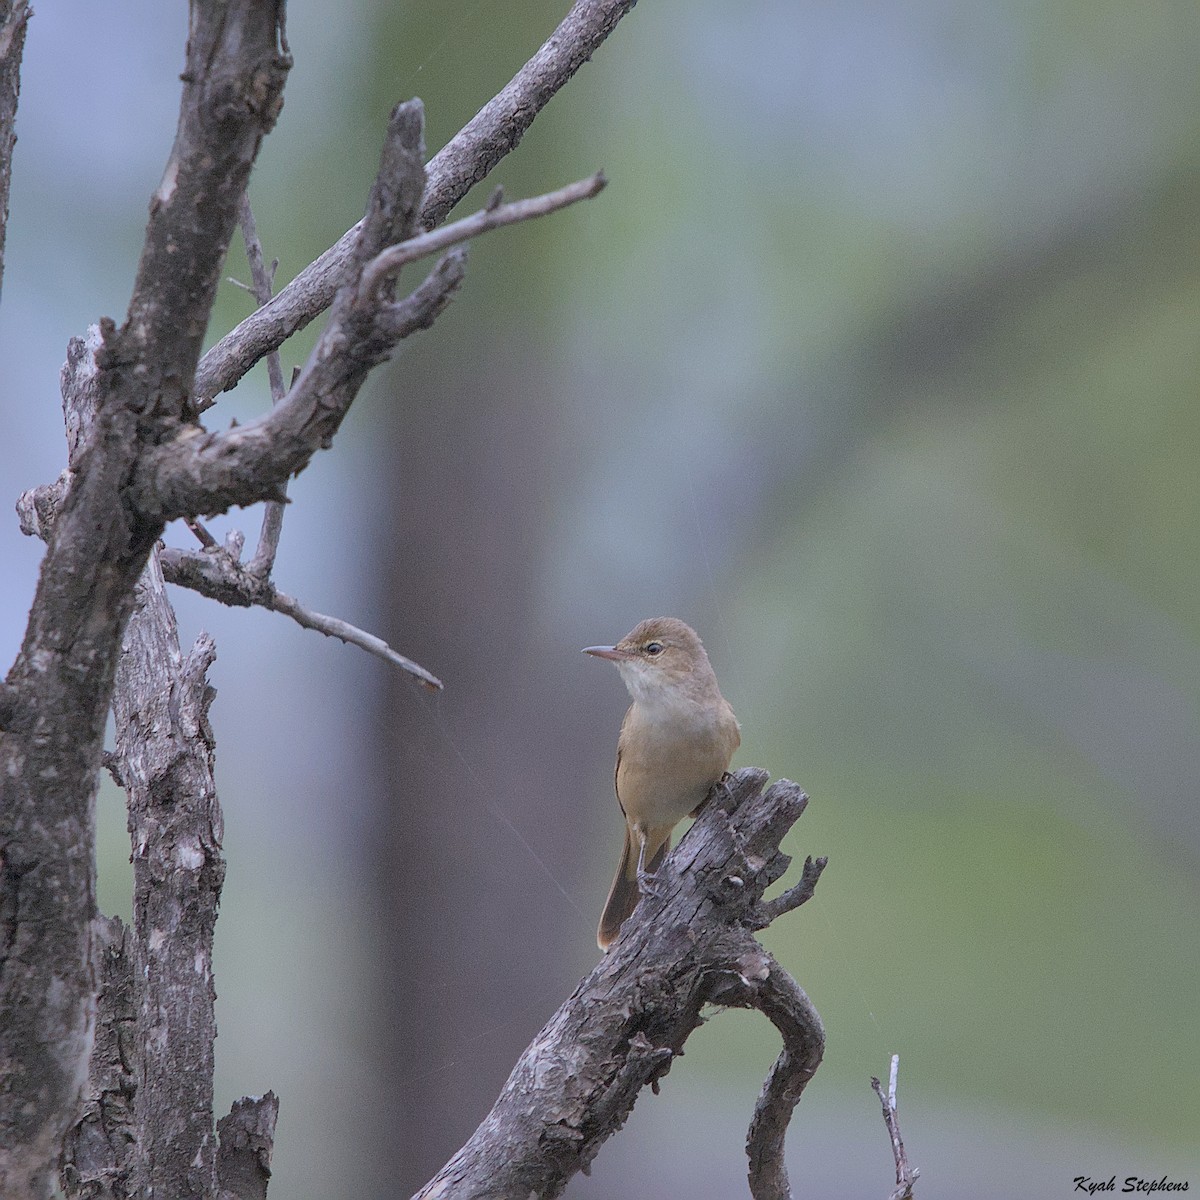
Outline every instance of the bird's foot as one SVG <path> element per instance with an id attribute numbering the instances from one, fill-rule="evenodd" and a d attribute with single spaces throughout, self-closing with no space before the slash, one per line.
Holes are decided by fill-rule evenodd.
<path id="1" fill-rule="evenodd" d="M 696 818 L 713 797 L 719 793 L 723 793 L 726 804 L 731 804 L 733 799 L 732 788 L 728 785 L 733 776 L 727 770 L 711 788 L 699 805 L 688 814 L 689 818 Z"/>
<path id="2" fill-rule="evenodd" d="M 637 879 L 640 896 L 657 898 L 661 896 L 663 884 L 657 873 L 652 873 L 639 869 L 637 873 Z"/>

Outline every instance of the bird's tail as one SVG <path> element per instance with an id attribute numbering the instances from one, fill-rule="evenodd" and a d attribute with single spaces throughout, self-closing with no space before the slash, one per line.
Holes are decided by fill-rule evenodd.
<path id="1" fill-rule="evenodd" d="M 630 827 L 626 823 L 623 852 L 600 921 L 597 937 L 598 946 L 605 951 L 616 938 L 621 926 L 637 906 L 640 896 L 637 874 L 639 846 Z M 657 871 L 670 848 L 670 828 L 659 834 L 662 838 L 655 849 L 656 838 L 653 830 L 647 838 L 648 861 L 644 865 L 645 873 L 652 874 Z"/>

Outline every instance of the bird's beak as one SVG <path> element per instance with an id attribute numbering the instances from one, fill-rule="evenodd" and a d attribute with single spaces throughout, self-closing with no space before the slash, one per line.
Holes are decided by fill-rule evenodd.
<path id="1" fill-rule="evenodd" d="M 630 653 L 615 646 L 593 646 L 582 649 L 584 653 L 594 656 L 618 662 L 624 661 L 632 657 Z"/>

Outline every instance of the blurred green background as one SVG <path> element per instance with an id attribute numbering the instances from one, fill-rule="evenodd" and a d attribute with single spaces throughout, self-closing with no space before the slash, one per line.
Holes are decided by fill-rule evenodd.
<path id="1" fill-rule="evenodd" d="M 373 659 L 264 615 L 176 597 L 186 636 L 208 627 L 218 639 L 216 726 L 229 872 L 218 930 L 219 1104 L 272 1087 L 283 1097 L 271 1194 L 287 1198 L 408 1194 L 441 1164 L 481 1119 L 518 1053 L 594 960 L 593 928 L 620 845 L 610 766 L 625 696 L 615 673 L 577 653 L 661 612 L 697 626 L 745 732 L 738 760 L 799 781 L 813 797 L 788 849 L 831 858 L 815 900 L 765 936 L 814 1000 L 829 1030 L 826 1060 L 793 1120 L 789 1165 L 798 1195 L 886 1195 L 890 1148 L 867 1080 L 901 1053 L 901 1120 L 923 1197 L 1064 1196 L 1078 1175 L 1200 1180 L 1194 1105 L 1200 965 L 1200 620 L 1196 608 L 1200 337 L 1200 8 L 1181 3 L 717 3 L 644 0 L 493 176 L 517 197 L 605 168 L 611 187 L 585 206 L 477 242 L 459 301 L 372 379 L 337 443 L 294 483 L 276 577 L 285 592 L 379 632 L 447 680 L 445 695 L 426 698 Z M 37 11 L 26 48 L 0 338 L 6 441 L 0 461 L 10 498 L 62 469 L 56 381 L 67 338 L 126 305 L 148 198 L 170 149 L 186 25 L 184 5 L 66 0 Z M 431 154 L 505 83 L 566 9 L 540 0 L 293 4 L 288 24 L 296 65 L 251 193 L 266 251 L 285 282 L 360 216 L 390 105 L 421 95 Z M 745 1195 L 742 1139 L 777 1039 L 761 1018 L 725 1012 L 706 1025 L 569 1197 Z M 41 548 L 4 526 L 0 618 L 10 659 L 19 643 Z M 120 796 L 101 797 L 101 907 L 127 913 L 129 880 Z M 258 373 L 210 414 L 213 426 L 262 411 L 267 385 Z M 220 296 L 214 338 L 246 314 L 248 297 L 231 285 Z M 285 367 L 302 360 L 312 331 L 284 349 Z M 257 513 L 212 522 L 255 534 Z"/>

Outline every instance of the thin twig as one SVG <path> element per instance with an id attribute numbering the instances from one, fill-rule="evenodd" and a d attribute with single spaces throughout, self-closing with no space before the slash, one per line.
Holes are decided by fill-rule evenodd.
<path id="1" fill-rule="evenodd" d="M 272 296 L 274 274 L 277 262 L 268 270 L 265 264 L 263 253 L 248 195 L 244 193 L 239 206 L 239 220 L 253 284 L 253 293 L 260 307 L 268 304 Z M 283 500 L 267 500 L 265 505 L 258 543 L 255 552 L 247 566 L 250 572 L 265 578 L 270 576 L 276 557 L 282 526 L 285 506 Z M 273 404 L 278 404 L 283 399 L 285 392 L 280 354 L 277 348 L 269 352 L 266 359 L 270 392 Z M 286 495 L 287 480 L 279 485 Z"/>
<path id="2" fill-rule="evenodd" d="M 238 217 L 243 236 L 243 241 L 251 273 L 252 285 L 251 291 L 260 307 L 268 303 L 272 299 L 274 270 L 277 264 L 273 264 L 270 270 L 266 267 L 261 242 L 258 236 L 255 221 L 248 197 L 244 192 L 240 201 Z M 280 356 L 277 349 L 267 353 L 267 365 L 271 396 L 274 403 L 278 403 L 284 395 L 284 387 Z"/>
<path id="3" fill-rule="evenodd" d="M 338 618 L 315 612 L 284 593 L 276 591 L 272 609 L 290 617 L 300 625 L 356 646 L 397 666 L 416 678 L 429 690 L 441 690 L 444 686 L 439 679 L 414 661 L 400 654 L 379 638 Z"/>
<path id="4" fill-rule="evenodd" d="M 377 255 L 364 269 L 359 284 L 358 295 L 360 302 L 373 295 L 385 280 L 393 275 L 405 264 L 429 256 L 495 228 L 543 216 L 598 194 L 608 183 L 602 171 L 550 193 L 506 204 L 497 204 L 493 196 L 486 207 L 471 216 L 389 247 Z"/>
<path id="5" fill-rule="evenodd" d="M 913 1185 L 920 1174 L 919 1169 L 909 1165 L 900 1131 L 897 1108 L 897 1086 L 899 1054 L 891 1056 L 889 1084 L 886 1096 L 879 1078 L 871 1077 L 871 1084 L 882 1105 L 883 1116 L 891 1141 L 896 1173 L 897 1186 L 890 1195 L 889 1200 L 913 1200 Z"/>
<path id="6" fill-rule="evenodd" d="M 354 645 L 400 668 L 431 690 L 440 690 L 443 686 L 439 679 L 419 664 L 399 653 L 378 637 L 338 618 L 316 612 L 292 597 L 279 591 L 270 580 L 251 573 L 247 567 L 223 550 L 196 552 L 165 546 L 159 554 L 164 577 L 171 584 L 186 587 L 227 605 L 239 607 L 260 607 L 286 615 L 302 626 Z"/>
<path id="7" fill-rule="evenodd" d="M 184 520 L 186 525 L 204 548 L 212 548 L 218 545 L 217 541 L 200 520 L 193 518 Z"/>

